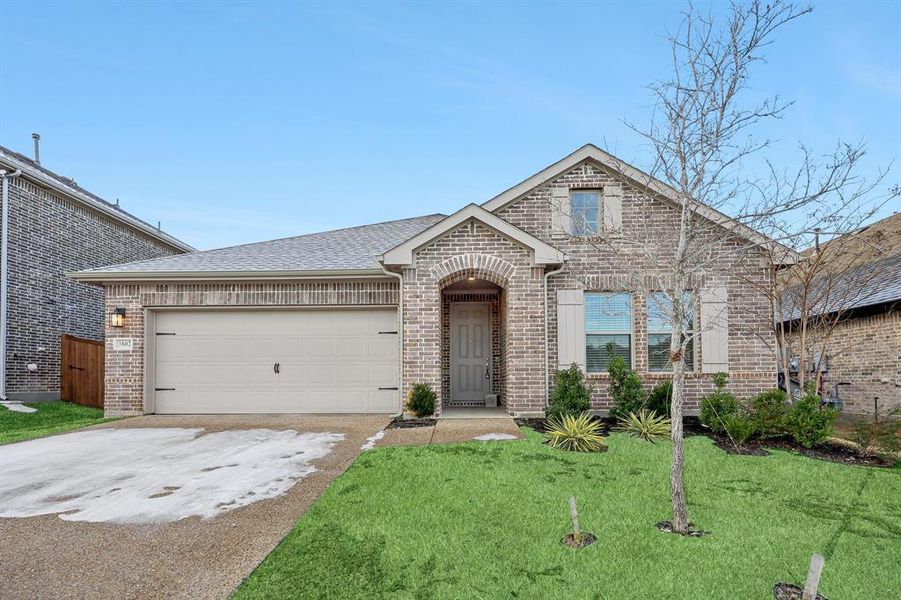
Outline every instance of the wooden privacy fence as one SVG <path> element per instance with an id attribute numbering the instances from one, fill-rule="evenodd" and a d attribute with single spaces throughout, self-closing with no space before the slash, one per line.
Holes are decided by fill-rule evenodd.
<path id="1" fill-rule="evenodd" d="M 80 338 L 64 334 L 61 340 L 61 399 L 70 401 L 81 405 L 102 408 L 104 396 L 104 342 Z"/>

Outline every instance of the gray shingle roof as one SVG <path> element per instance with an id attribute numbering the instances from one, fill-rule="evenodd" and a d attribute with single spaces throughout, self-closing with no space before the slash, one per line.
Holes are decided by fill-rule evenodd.
<path id="1" fill-rule="evenodd" d="M 871 306 L 901 304 L 901 253 L 854 268 L 832 278 L 824 278 L 810 286 L 809 295 L 814 305 L 809 313 L 816 315 L 823 315 Z M 784 320 L 792 320 L 800 318 L 800 309 L 797 297 L 801 290 L 796 287 L 785 292 L 782 310 Z"/>
<path id="2" fill-rule="evenodd" d="M 82 273 L 155 273 L 303 271 L 326 271 L 379 269 L 376 257 L 445 218 L 441 213 L 424 216 L 267 241 L 116 265 L 90 270 Z"/>

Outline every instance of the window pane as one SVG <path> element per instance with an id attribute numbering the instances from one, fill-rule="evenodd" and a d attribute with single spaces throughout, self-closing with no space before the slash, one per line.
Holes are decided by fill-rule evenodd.
<path id="1" fill-rule="evenodd" d="M 585 297 L 585 326 L 587 332 L 612 332 L 631 333 L 631 293 L 588 293 Z"/>
<path id="2" fill-rule="evenodd" d="M 571 198 L 571 216 L 574 235 L 596 235 L 599 230 L 599 217 L 600 193 L 596 191 L 577 191 L 572 193 Z"/>
<path id="3" fill-rule="evenodd" d="M 628 368 L 631 368 L 631 335 L 603 335 L 591 334 L 586 336 L 586 355 L 587 361 L 586 368 L 589 373 L 607 372 L 610 356 L 607 346 L 612 342 L 614 355 L 622 357 Z"/>
<path id="4" fill-rule="evenodd" d="M 648 363 L 650 371 L 669 371 L 672 367 L 669 358 L 669 351 L 671 334 L 648 334 Z M 687 345 L 684 360 L 686 370 L 693 371 L 693 340 L 690 340 Z"/>
<path id="5" fill-rule="evenodd" d="M 667 295 L 661 292 L 649 294 L 647 304 L 648 332 L 669 332 L 672 330 L 672 304 Z M 682 300 L 685 317 L 685 324 L 684 329 L 687 331 L 693 331 L 694 309 L 693 295 L 689 292 L 684 292 Z"/>

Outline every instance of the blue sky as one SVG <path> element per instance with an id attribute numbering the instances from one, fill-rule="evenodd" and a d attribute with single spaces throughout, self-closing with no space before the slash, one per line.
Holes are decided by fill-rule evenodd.
<path id="1" fill-rule="evenodd" d="M 30 154 L 32 130 L 42 134 L 42 163 L 111 201 L 119 198 L 124 208 L 203 249 L 437 212 L 452 212 L 469 202 L 482 202 L 590 141 L 643 168 L 649 159 L 641 140 L 622 123 L 624 118 L 642 125 L 650 116 L 650 98 L 645 85 L 668 74 L 666 31 L 677 26 L 682 3 L 398 3 L 44 3 L 3 1 L 0 49 L 0 144 Z M 762 132 L 779 140 L 769 155 L 776 163 L 795 165 L 799 140 L 824 153 L 839 139 L 868 141 L 867 175 L 901 155 L 901 2 L 817 3 L 814 13 L 782 30 L 752 79 L 753 95 L 777 93 L 796 102 L 787 117 Z M 891 180 L 901 181 L 901 160 Z"/>

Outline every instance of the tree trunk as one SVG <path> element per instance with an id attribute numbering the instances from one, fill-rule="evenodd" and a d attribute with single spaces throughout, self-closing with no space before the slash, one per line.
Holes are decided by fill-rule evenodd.
<path id="1" fill-rule="evenodd" d="M 681 277 L 677 275 L 674 287 L 674 293 L 672 298 L 673 320 L 670 355 L 673 368 L 672 391 L 672 426 L 671 430 L 672 452 L 670 479 L 672 514 L 672 528 L 675 533 L 686 534 L 689 530 L 687 508 L 683 483 L 684 456 L 683 437 L 683 413 L 685 381 L 684 374 L 683 346 L 682 293 Z"/>

